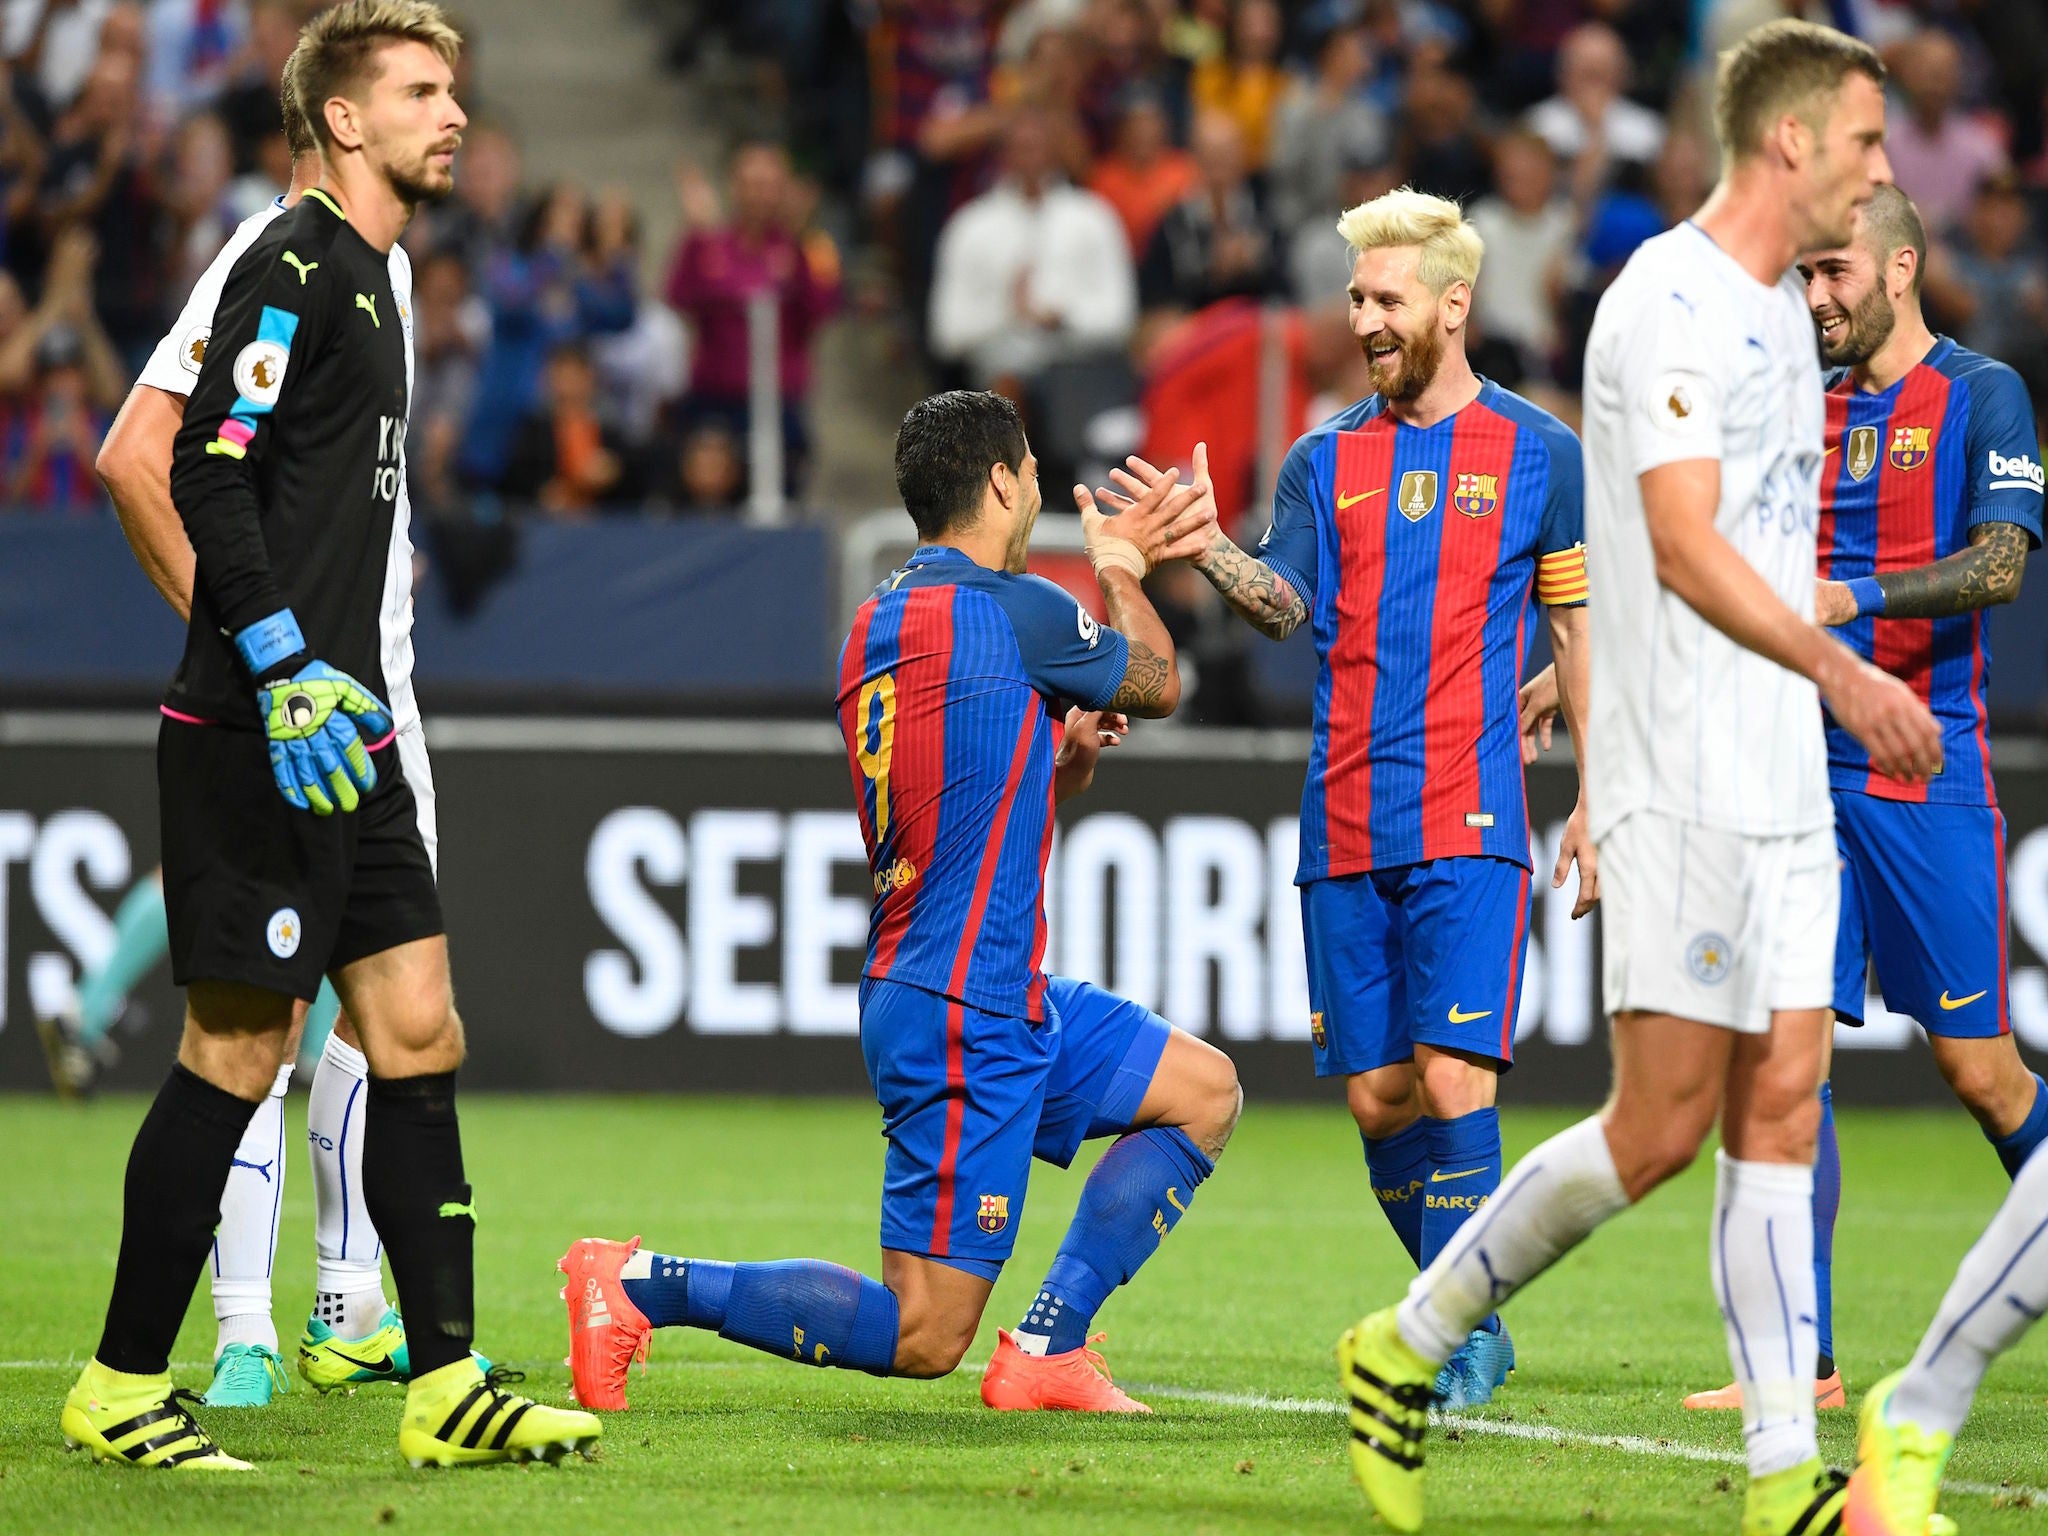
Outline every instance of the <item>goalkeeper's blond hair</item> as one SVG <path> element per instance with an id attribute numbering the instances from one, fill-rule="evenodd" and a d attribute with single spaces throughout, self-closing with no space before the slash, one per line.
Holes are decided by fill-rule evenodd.
<path id="1" fill-rule="evenodd" d="M 1417 277 L 1438 297 L 1457 281 L 1471 286 L 1477 279 L 1483 255 L 1483 241 L 1456 202 L 1405 186 L 1347 210 L 1338 221 L 1337 230 L 1356 252 L 1395 247 L 1416 247 L 1420 251 Z"/>
<path id="2" fill-rule="evenodd" d="M 452 71 L 458 60 L 462 40 L 459 32 L 433 0 L 346 0 L 316 14 L 301 30 L 299 40 L 284 70 L 284 87 L 297 95 L 299 115 L 320 147 L 332 142 L 324 111 L 325 103 L 336 96 L 351 97 L 376 79 L 376 54 L 391 43 L 416 42 L 431 48 Z"/>

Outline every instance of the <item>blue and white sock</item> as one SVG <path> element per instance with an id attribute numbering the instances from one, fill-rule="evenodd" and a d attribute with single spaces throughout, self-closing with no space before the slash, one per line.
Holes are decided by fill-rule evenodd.
<path id="1" fill-rule="evenodd" d="M 2016 1177 L 2048 1135 L 2048 1086 L 2038 1074 L 2033 1077 L 2036 1091 L 2030 1112 L 2019 1128 L 2003 1138 L 1989 1138 L 2009 1177 Z"/>
<path id="2" fill-rule="evenodd" d="M 654 1326 L 689 1326 L 718 1332 L 724 1338 L 800 1363 L 858 1370 L 884 1377 L 892 1371 L 900 1331 L 897 1297 L 881 1283 L 836 1263 L 805 1259 L 737 1264 L 679 1257 L 643 1251 L 631 1255 L 620 1273 L 626 1294 Z"/>
<path id="3" fill-rule="evenodd" d="M 286 1155 L 283 1103 L 294 1067 L 283 1063 L 268 1096 L 256 1107 L 237 1149 L 222 1196 L 210 1270 L 212 1300 L 217 1322 L 216 1357 L 233 1343 L 260 1345 L 275 1352 L 279 1346 L 272 1317 L 272 1284 Z"/>
<path id="4" fill-rule="evenodd" d="M 1391 1136 L 1375 1139 L 1360 1131 L 1373 1194 L 1385 1217 L 1418 1269 L 1423 1265 L 1423 1208 L 1427 1190 L 1429 1147 L 1427 1123 L 1419 1120 Z"/>
<path id="5" fill-rule="evenodd" d="M 2048 1152 L 2034 1156 L 2016 1175 L 2011 1191 L 1988 1227 L 1964 1259 L 1929 1328 L 1889 1402 L 1887 1416 L 1893 1424 L 1908 1422 L 1953 1435 L 1962 1429 L 1978 1387 L 1991 1362 L 2008 1349 L 2048 1310 Z"/>
<path id="6" fill-rule="evenodd" d="M 1014 1334 L 1018 1347 L 1035 1355 L 1066 1353 L 1085 1345 L 1094 1317 L 1112 1292 L 1133 1277 L 1181 1218 L 1197 1187 L 1214 1171 L 1214 1162 L 1178 1127 L 1153 1127 L 1121 1137 L 1103 1154 L 1085 1183 L 1077 1211 L 1040 1290 Z"/>
<path id="7" fill-rule="evenodd" d="M 367 1063 L 362 1053 L 330 1033 L 314 1075 L 308 1105 L 309 1156 L 314 1172 L 317 1269 L 315 1316 L 344 1338 L 362 1338 L 375 1330 L 388 1306 L 383 1288 L 380 1239 L 367 1209 L 362 1176 L 362 1151 L 367 1108 Z"/>
<path id="8" fill-rule="evenodd" d="M 1710 1246 L 1711 1278 L 1722 1311 L 1731 1361 L 1742 1392 L 1745 1437 L 1750 1476 L 1757 1479 L 1795 1467 L 1818 1456 L 1817 1417 L 1813 1386 L 1817 1347 L 1814 1312 L 1813 1179 L 1810 1166 L 1731 1159 L 1724 1151 L 1717 1153 L 1717 1187 Z"/>
<path id="9" fill-rule="evenodd" d="M 1813 1229 L 1818 1355 L 1816 1374 L 1822 1379 L 1834 1373 L 1834 1342 L 1832 1332 L 1832 1250 L 1841 1197 L 1842 1177 L 1838 1137 L 1830 1083 L 1823 1083 L 1820 1093 L 1822 1112 L 1814 1174 Z"/>
<path id="10" fill-rule="evenodd" d="M 1421 1265 L 1432 1264 L 1454 1234 L 1490 1199 L 1502 1182 L 1503 1157 L 1497 1109 L 1489 1107 L 1449 1120 L 1426 1117 L 1417 1123 L 1425 1132 L 1429 1173 L 1424 1195 L 1421 1222 Z M 1480 1326 L 1493 1333 L 1500 1329 L 1497 1313 L 1484 1320 Z"/>

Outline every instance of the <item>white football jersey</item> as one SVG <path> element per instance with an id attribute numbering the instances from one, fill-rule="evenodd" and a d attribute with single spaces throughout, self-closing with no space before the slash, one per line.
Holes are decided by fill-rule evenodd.
<path id="1" fill-rule="evenodd" d="M 1585 536 L 1599 563 L 1591 594 L 1592 694 L 1587 749 L 1591 824 L 1597 839 L 1630 813 L 1647 808 L 1691 823 L 1754 836 L 1793 835 L 1833 825 L 1821 713 L 1816 685 L 1728 639 L 1657 581 L 1638 477 L 1651 468 L 1688 459 L 1720 461 L 1720 498 L 1714 525 L 1790 608 L 1812 618 L 1825 409 L 1817 340 L 1796 272 L 1771 285 L 1761 284 L 1690 221 L 1642 244 L 1600 302 L 1587 349 L 1584 390 Z"/>
<path id="2" fill-rule="evenodd" d="M 286 210 L 282 197 L 242 222 L 197 281 L 172 330 L 159 341 L 137 381 L 180 397 L 188 397 L 201 369 L 225 281 L 236 262 L 268 224 Z M 412 548 L 409 538 L 410 511 L 404 467 L 401 461 L 381 614 L 383 672 L 396 726 L 402 729 L 418 722 L 419 714 L 411 679 L 414 660 L 412 641 Z M 414 325 L 410 310 L 412 274 L 408 254 L 395 243 L 389 254 L 389 277 L 404 332 L 408 401 L 414 377 Z"/>

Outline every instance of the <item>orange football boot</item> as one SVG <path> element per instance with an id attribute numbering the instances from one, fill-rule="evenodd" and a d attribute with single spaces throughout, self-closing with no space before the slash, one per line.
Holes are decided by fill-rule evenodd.
<path id="1" fill-rule="evenodd" d="M 1021 1350 L 1010 1331 L 998 1330 L 998 1346 L 983 1374 L 980 1390 L 983 1403 L 993 1409 L 1011 1411 L 1054 1409 L 1088 1412 L 1149 1414 L 1152 1410 L 1115 1386 L 1101 1354 L 1085 1347 L 1039 1357 Z M 1089 1344 L 1100 1342 L 1107 1336 L 1099 1333 L 1088 1339 Z"/>
<path id="2" fill-rule="evenodd" d="M 1744 1403 L 1739 1384 L 1732 1383 L 1724 1388 L 1691 1394 L 1683 1399 L 1682 1407 L 1689 1410 L 1719 1410 L 1740 1411 Z M 1846 1389 L 1838 1369 L 1827 1378 L 1815 1380 L 1815 1406 L 1821 1410 L 1846 1408 Z"/>
<path id="3" fill-rule="evenodd" d="M 569 1278 L 560 1295 L 567 1304 L 571 1344 L 570 1363 L 575 1400 L 586 1409 L 623 1410 L 628 1407 L 625 1388 L 629 1367 L 637 1358 L 644 1365 L 652 1325 L 628 1298 L 619 1277 L 624 1264 L 642 1241 L 638 1235 L 624 1243 L 592 1238 L 575 1241 L 556 1267 Z"/>

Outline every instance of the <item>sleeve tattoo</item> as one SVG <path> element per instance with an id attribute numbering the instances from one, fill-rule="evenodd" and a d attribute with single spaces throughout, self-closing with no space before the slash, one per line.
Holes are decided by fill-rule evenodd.
<path id="1" fill-rule="evenodd" d="M 1884 618 L 1925 618 L 1949 616 L 2010 602 L 2018 595 L 2030 541 L 2026 528 L 2011 522 L 1985 522 L 1970 531 L 1970 547 L 1930 564 L 1877 575 L 1876 579 L 1885 596 Z"/>
<path id="2" fill-rule="evenodd" d="M 1156 712 L 1163 703 L 1172 673 L 1171 662 L 1142 641 L 1132 640 L 1129 644 L 1125 675 L 1114 696 L 1104 708 L 1109 710 L 1138 713 Z"/>
<path id="3" fill-rule="evenodd" d="M 1209 552 L 1197 567 L 1227 604 L 1261 632 L 1275 639 L 1286 639 L 1307 617 L 1306 605 L 1291 585 L 1268 565 L 1238 548 L 1228 537 L 1219 533 Z"/>

